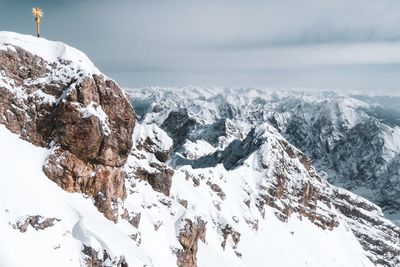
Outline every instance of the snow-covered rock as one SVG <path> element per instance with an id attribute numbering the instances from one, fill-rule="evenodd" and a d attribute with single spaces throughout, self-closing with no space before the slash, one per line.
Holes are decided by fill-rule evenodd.
<path id="1" fill-rule="evenodd" d="M 259 266 L 265 264 L 273 266 L 347 266 L 351 267 L 396 266 L 400 264 L 400 229 L 384 217 L 379 207 L 362 198 L 347 191 L 333 186 L 318 173 L 307 156 L 294 147 L 270 124 L 264 122 L 255 127 L 249 121 L 219 118 L 217 112 L 224 101 L 224 96 L 217 96 L 211 110 L 198 110 L 192 114 L 181 114 L 179 104 L 150 104 L 159 111 L 150 112 L 148 117 L 138 109 L 138 115 L 144 119 L 133 128 L 133 112 L 122 91 L 114 83 L 98 73 L 94 75 L 81 53 L 61 53 L 59 47 L 65 47 L 66 51 L 75 51 L 61 44 L 10 33 L 0 33 L 0 47 L 9 47 L 0 51 L 1 80 L 0 121 L 0 187 L 0 231 L 5 242 L 0 242 L 0 266 L 218 266 Z M 241 114 L 255 123 L 265 115 L 262 100 L 258 110 L 251 114 L 240 113 L 242 108 L 250 109 L 245 99 L 239 96 L 241 107 L 223 109 L 224 114 Z M 60 134 L 61 129 L 40 131 L 39 120 L 47 114 L 53 119 L 45 121 L 50 125 L 59 119 L 71 130 Z M 57 82 L 73 65 L 85 69 L 80 79 L 71 74 L 66 80 L 76 81 L 66 84 Z M 97 136 L 103 137 L 99 153 L 93 153 L 92 145 L 82 150 L 83 139 L 95 145 Z M 70 142 L 70 132 L 76 129 L 82 130 L 79 143 Z M 57 110 L 60 105 L 70 108 L 72 121 Z M 91 118 L 94 122 L 74 128 L 76 120 Z M 207 90 L 198 100 L 205 103 L 212 92 Z M 52 60 L 66 62 L 52 71 Z M 169 105 L 178 107 L 176 116 L 171 116 Z M 28 68 L 21 71 L 11 67 L 19 64 Z M 44 74 L 46 81 L 35 84 Z M 222 135 L 214 133 L 222 127 Z M 193 89 L 194 94 L 200 94 L 199 90 Z M 248 91 L 254 97 L 256 91 Z M 183 119 L 173 122 L 174 117 Z"/>
<path id="2" fill-rule="evenodd" d="M 124 93 L 115 83 L 102 75 L 82 52 L 63 44 L 29 36 L 6 32 L 0 32 L 0 123 L 5 125 L 8 129 L 36 145 L 53 148 L 43 168 L 46 175 L 68 192 L 80 192 L 94 199 L 97 207 L 109 218 L 117 220 L 115 208 L 118 199 L 124 198 L 126 194 L 124 184 L 125 175 L 121 168 L 125 163 L 132 146 L 132 134 L 135 122 L 135 115 Z"/>
<path id="3" fill-rule="evenodd" d="M 397 197 L 400 193 L 400 165 L 398 160 L 400 153 L 399 143 L 400 135 L 400 97 L 386 97 L 338 94 L 334 92 L 298 92 L 248 89 L 206 88 L 189 87 L 185 88 L 169 88 L 152 87 L 130 90 L 133 103 L 139 107 L 141 120 L 155 123 L 168 132 L 170 136 L 180 140 L 175 150 L 176 163 L 186 162 L 181 157 L 191 159 L 193 146 L 186 146 L 185 141 L 193 143 L 207 141 L 215 150 L 222 150 L 235 139 L 243 140 L 250 129 L 268 121 L 292 144 L 301 150 L 311 159 L 318 170 L 326 173 L 331 183 L 348 189 L 367 198 L 382 207 L 386 215 L 400 224 L 400 204 Z M 229 121 L 231 127 L 223 127 L 223 121 Z M 169 123 L 169 119 L 179 121 L 175 124 Z"/>

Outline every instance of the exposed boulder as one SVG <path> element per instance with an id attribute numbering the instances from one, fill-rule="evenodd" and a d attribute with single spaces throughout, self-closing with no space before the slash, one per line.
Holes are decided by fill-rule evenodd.
<path id="1" fill-rule="evenodd" d="M 123 215 L 122 213 L 121 218 L 127 220 L 131 225 L 137 229 L 139 226 L 141 218 L 141 213 L 134 213 L 136 212 L 129 213 L 127 209 L 125 209 Z"/>
<path id="2" fill-rule="evenodd" d="M 24 139 L 38 146 L 54 148 L 42 169 L 47 176 L 65 190 L 69 192 L 80 192 L 93 198 L 96 206 L 109 219 L 117 221 L 118 199 L 123 199 L 126 195 L 124 181 L 126 175 L 121 167 L 125 164 L 132 147 L 132 136 L 135 123 L 135 114 L 125 94 L 116 83 L 104 77 L 83 54 L 75 62 L 58 56 L 51 61 L 15 45 L 7 44 L 5 49 L 0 49 L 0 123 L 4 124 L 9 130 L 19 135 Z M 73 48 L 61 47 L 60 52 Z M 81 52 L 72 51 L 77 54 Z"/>
<path id="3" fill-rule="evenodd" d="M 125 181 L 126 174 L 121 168 L 89 163 L 80 159 L 74 154 L 67 150 L 61 148 L 57 148 L 51 153 L 43 167 L 44 174 L 65 190 L 69 192 L 80 192 L 88 196 L 93 197 L 94 203 L 99 210 L 109 219 L 115 222 L 118 220 L 118 200 L 126 198 Z"/>
<path id="4" fill-rule="evenodd" d="M 55 222 L 60 221 L 60 219 L 54 218 L 45 218 L 39 215 L 34 215 L 36 216 L 30 216 L 19 219 L 13 226 L 14 229 L 18 229 L 21 233 L 25 233 L 28 229 L 29 226 L 36 230 L 43 230 L 49 227 L 50 227 L 54 226 Z"/>
<path id="5" fill-rule="evenodd" d="M 109 80 L 104 80 L 103 76 L 93 75 L 93 77 L 86 78 L 79 84 L 75 86 L 64 100 L 60 102 L 55 111 L 55 126 L 53 137 L 61 146 L 75 154 L 81 159 L 92 162 L 109 166 L 121 166 L 124 164 L 132 146 L 132 135 L 135 122 L 135 115 L 122 90 L 113 82 Z"/>
<path id="6" fill-rule="evenodd" d="M 174 174 L 174 170 L 169 167 L 165 162 L 168 160 L 173 144 L 172 139 L 161 129 L 154 124 L 142 125 L 138 124 L 135 128 L 134 133 L 134 147 L 131 152 L 131 157 L 129 157 L 127 165 L 127 171 L 128 175 L 136 179 L 146 181 L 150 184 L 155 191 L 160 192 L 167 196 L 169 196 L 172 183 L 172 177 Z"/>
<path id="7" fill-rule="evenodd" d="M 136 149 L 144 151 L 149 153 L 154 154 L 158 161 L 162 162 L 166 162 L 170 155 L 172 149 L 173 143 L 172 139 L 161 129 L 157 125 L 153 124 L 145 124 L 139 125 L 135 128 L 134 133 L 134 145 Z"/>
<path id="8" fill-rule="evenodd" d="M 240 238 L 241 234 L 239 232 L 235 231 L 231 225 L 227 224 L 221 228 L 221 230 L 223 237 L 223 241 L 221 244 L 222 247 L 225 251 L 225 249 L 227 242 L 228 237 L 230 236 L 234 245 L 233 244 L 233 248 L 236 248 L 239 242 L 240 242 Z"/>
<path id="9" fill-rule="evenodd" d="M 29 79 L 43 77 L 46 72 L 46 65 L 42 58 L 31 53 L 19 47 L 8 46 L 10 47 L 6 50 L 0 51 L 0 62 L 2 63 L 0 66 L 0 70 L 5 73 L 5 75 L 13 80 L 15 85 L 19 85 L 23 84 L 24 80 Z"/>
<path id="10" fill-rule="evenodd" d="M 206 224 L 199 216 L 193 221 L 188 218 L 184 219 L 184 224 L 178 236 L 178 242 L 182 245 L 183 249 L 181 249 L 176 252 L 177 258 L 177 265 L 180 267 L 197 267 L 197 257 L 196 257 L 198 249 L 198 244 L 199 238 L 203 242 L 205 242 L 206 232 Z"/>
<path id="11" fill-rule="evenodd" d="M 150 167 L 155 169 L 155 171 L 149 171 L 145 168 L 137 168 L 135 172 L 136 178 L 138 179 L 147 181 L 152 187 L 155 191 L 160 192 L 167 196 L 170 194 L 170 189 L 172 185 L 172 178 L 174 171 L 165 165 L 152 162 L 149 165 Z"/>
<path id="12" fill-rule="evenodd" d="M 107 267 L 111 266 L 120 267 L 129 267 L 124 256 L 116 257 L 112 257 L 108 251 L 104 249 L 103 251 L 97 251 L 91 247 L 89 246 L 83 245 L 83 248 L 81 252 L 82 256 L 82 266 L 91 267 Z"/>

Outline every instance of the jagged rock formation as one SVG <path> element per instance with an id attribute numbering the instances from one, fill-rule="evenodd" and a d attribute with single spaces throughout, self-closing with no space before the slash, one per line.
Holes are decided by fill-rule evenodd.
<path id="1" fill-rule="evenodd" d="M 396 198 L 400 193 L 400 165 L 398 160 L 400 153 L 400 113 L 399 98 L 393 96 L 387 97 L 352 95 L 344 95 L 332 92 L 287 92 L 246 89 L 194 88 L 146 88 L 132 90 L 133 102 L 140 107 L 140 118 L 147 123 L 154 122 L 168 132 L 171 137 L 185 138 L 187 142 L 180 139 L 179 146 L 175 148 L 176 154 L 172 155 L 177 165 L 186 164 L 182 157 L 192 159 L 213 153 L 217 150 L 224 150 L 226 146 L 238 139 L 242 140 L 251 129 L 268 120 L 291 144 L 304 152 L 311 160 L 318 171 L 325 173 L 331 183 L 345 188 L 363 196 L 382 207 L 386 215 L 394 221 L 400 223 L 400 205 Z M 230 127 L 212 127 L 223 122 Z M 171 122 L 178 119 L 179 123 L 175 124 Z"/>
<path id="2" fill-rule="evenodd" d="M 0 266 L 191 266 L 257 266 L 267 258 L 271 266 L 344 266 L 348 267 L 397 266 L 400 260 L 399 228 L 384 218 L 380 208 L 366 200 L 347 191 L 333 186 L 314 168 L 311 160 L 296 148 L 267 123 L 251 128 L 248 123 L 237 123 L 230 119 L 213 119 L 219 114 L 198 109 L 204 114 L 195 114 L 195 124 L 186 123 L 187 118 L 193 118 L 193 114 L 178 114 L 170 117 L 165 125 L 172 138 L 151 121 L 152 112 L 146 115 L 141 111 L 139 115 L 145 119 L 134 127 L 134 114 L 127 100 L 116 84 L 104 78 L 84 55 L 62 44 L 49 42 L 41 39 L 0 32 L 0 49 L 6 62 L 0 72 L 1 112 L 0 139 L 2 171 L 0 178 L 0 195 L 5 201 L 0 201 L 0 231 L 5 242 L 0 243 Z M 258 99 L 256 109 L 247 115 L 255 124 L 268 118 L 262 110 L 266 102 Z M 245 102 L 240 108 L 220 106 L 224 113 L 236 116 L 241 109 L 247 107 Z M 166 120 L 170 111 L 160 106 L 157 122 Z M 28 62 L 17 69 L 15 63 L 18 57 Z M 25 142 L 7 130 L 3 125 L 35 145 Z M 51 53 L 38 49 L 36 45 L 47 45 Z M 217 96 L 215 100 L 222 104 L 225 97 Z M 172 123 L 180 115 L 184 121 Z M 14 251 L 22 251 L 26 257 L 21 257 Z"/>
<path id="3" fill-rule="evenodd" d="M 105 267 L 110 266 L 125 267 L 129 267 L 124 257 L 116 258 L 112 259 L 109 254 L 106 250 L 99 252 L 88 246 L 83 245 L 83 251 L 82 249 L 83 258 L 83 263 L 88 267 Z"/>
<path id="4" fill-rule="evenodd" d="M 18 229 L 21 233 L 25 233 L 28 229 L 29 226 L 36 230 L 43 230 L 49 227 L 55 226 L 54 225 L 54 223 L 61 220 L 54 218 L 44 218 L 39 215 L 35 215 L 37 216 L 27 216 L 29 217 L 19 219 L 13 226 L 14 229 Z"/>
<path id="5" fill-rule="evenodd" d="M 70 151 L 59 148 L 55 148 L 47 159 L 43 169 L 44 173 L 53 181 L 66 191 L 82 193 L 88 196 L 92 196 L 95 204 L 99 211 L 103 213 L 105 217 L 116 222 L 118 219 L 118 200 L 126 198 L 125 181 L 126 173 L 120 168 L 97 164 L 93 164 L 83 161 Z"/>
<path id="6" fill-rule="evenodd" d="M 113 81 L 104 79 L 104 77 L 97 75 L 93 75 L 92 77 L 86 78 L 80 83 L 66 89 L 68 92 L 64 98 L 60 100 L 54 112 L 54 127 L 52 139 L 56 142 L 82 159 L 86 161 L 113 167 L 118 167 L 124 164 L 132 146 L 131 136 L 133 132 L 135 121 L 135 115 L 123 92 Z"/>
<path id="7" fill-rule="evenodd" d="M 318 175 L 307 157 L 282 139 L 276 139 L 276 134 L 272 128 L 252 130 L 246 138 L 238 144 L 232 144 L 222 153 L 217 152 L 212 155 L 206 156 L 195 161 L 193 165 L 199 167 L 203 162 L 216 164 L 221 163 L 228 169 L 236 168 L 245 162 L 252 153 L 256 152 L 259 156 L 258 168 L 269 170 L 270 176 L 259 185 L 259 192 L 256 201 L 256 205 L 262 215 L 267 204 L 275 209 L 275 216 L 283 222 L 287 222 L 289 217 L 295 214 L 300 217 L 307 217 L 311 222 L 324 229 L 333 229 L 339 225 L 338 215 L 346 220 L 364 248 L 368 251 L 368 256 L 374 263 L 389 266 L 398 264 L 399 251 L 400 229 L 384 220 L 378 207 L 344 190 L 332 188 Z M 293 173 L 300 173 L 306 170 L 309 180 L 298 182 L 293 181 Z M 279 151 L 285 155 L 281 154 L 265 157 L 265 151 Z M 373 228 L 380 228 L 380 233 L 365 231 L 366 225 Z M 341 214 L 332 213 L 331 207 L 335 207 Z M 233 150 L 240 151 L 240 153 L 232 154 Z M 236 146 L 235 150 L 229 147 Z"/>
<path id="8" fill-rule="evenodd" d="M 379 115 L 370 113 L 376 108 L 376 103 L 370 104 L 348 97 L 333 96 L 320 103 L 308 102 L 288 107 L 286 111 L 289 115 L 282 121 L 275 125 L 290 142 L 304 151 L 311 159 L 318 170 L 326 172 L 329 181 L 363 196 L 369 199 L 383 208 L 386 214 L 396 223 L 399 217 L 400 206 L 394 196 L 400 193 L 399 183 L 400 179 L 399 172 L 400 166 L 396 160 L 400 152 L 400 129 L 399 124 L 394 124 L 383 115 L 391 112 L 388 108 L 381 107 L 386 111 Z"/>
<path id="9" fill-rule="evenodd" d="M 243 133 L 240 132 L 230 120 L 223 118 L 214 122 L 214 123 L 205 125 L 188 115 L 189 111 L 184 108 L 175 111 L 171 111 L 166 119 L 159 127 L 163 128 L 174 141 L 174 149 L 180 151 L 181 147 L 188 141 L 197 141 L 200 136 L 205 141 L 214 146 L 222 146 L 227 145 L 232 137 L 239 138 L 244 138 Z"/>
<path id="10" fill-rule="evenodd" d="M 292 141 L 306 150 L 314 160 L 323 157 L 316 166 L 335 164 L 336 173 L 343 173 L 347 170 L 351 173 L 342 177 L 356 177 L 364 171 L 371 173 L 379 173 L 372 168 L 378 168 L 384 173 L 388 159 L 383 160 L 381 151 L 385 150 L 385 142 L 390 142 L 391 138 L 382 138 L 382 123 L 373 118 L 369 120 L 375 127 L 367 126 L 371 130 L 359 132 L 357 128 L 367 128 L 362 126 L 364 120 L 368 124 L 368 115 L 363 111 L 369 106 L 353 100 L 360 109 L 352 110 L 351 102 L 346 102 L 347 98 L 338 98 L 339 106 L 344 113 L 333 111 L 334 103 L 329 102 L 336 94 L 326 95 L 329 100 L 302 104 L 303 99 L 290 97 L 286 100 L 281 99 L 279 94 L 262 98 L 260 94 L 253 91 L 254 98 L 239 97 L 234 94 L 226 100 L 220 95 L 204 90 L 192 90 L 193 94 L 189 98 L 176 91 L 157 88 L 157 93 L 146 87 L 147 93 L 133 91 L 134 103 L 145 102 L 150 91 L 153 102 L 145 108 L 142 104 L 142 120 L 148 123 L 155 122 L 165 129 L 173 137 L 185 138 L 191 142 L 189 147 L 183 140 L 176 146 L 172 161 L 175 166 L 190 165 L 194 168 L 211 168 L 221 164 L 228 170 L 240 168 L 251 154 L 259 150 L 266 140 L 258 136 L 255 130 L 249 130 L 253 124 L 268 120 Z M 278 161 L 273 164 L 275 172 L 266 180 L 268 185 L 261 185 L 256 204 L 262 214 L 264 205 L 268 205 L 276 209 L 275 214 L 281 221 L 287 221 L 294 213 L 301 217 L 305 216 L 322 228 L 333 229 L 338 225 L 339 217 L 346 220 L 364 248 L 369 251 L 368 257 L 375 263 L 390 266 L 397 264 L 399 229 L 375 216 L 382 216 L 380 209 L 373 205 L 354 197 L 349 193 L 338 194 L 336 189 L 326 191 L 327 186 L 325 180 L 331 172 L 322 179 L 312 167 L 312 162 L 308 157 L 294 149 L 283 139 L 269 150 L 285 151 L 285 158 L 297 158 L 307 171 L 315 172 L 307 175 L 315 178 L 306 183 L 290 183 L 292 175 L 285 173 L 290 169 L 290 165 Z M 246 138 L 240 140 L 234 131 L 214 131 L 215 135 L 228 140 L 233 140 L 224 146 L 215 142 L 219 138 L 207 139 L 213 134 L 203 135 L 205 129 L 209 129 L 222 119 L 228 121 L 235 120 L 236 131 L 249 132 Z M 319 120 L 313 120 L 311 129 L 302 120 L 318 108 Z M 334 207 L 341 211 L 340 215 L 318 210 L 318 202 L 327 207 Z M 369 234 L 359 229 L 365 229 L 365 225 L 375 228 L 382 226 L 380 234 Z M 387 188 L 385 192 L 391 191 L 391 201 L 385 207 L 393 207 L 396 202 L 394 188 Z M 202 178 L 187 174 L 194 185 L 199 186 Z M 352 163 L 359 169 L 347 168 L 347 159 L 352 159 Z M 341 137 L 338 131 L 347 133 L 351 140 Z M 369 187 L 381 187 L 373 181 L 369 180 Z M 323 163 L 328 155 L 336 155 L 327 163 Z M 353 180 L 349 180 L 350 188 L 357 189 Z M 261 162 L 259 165 L 268 169 L 272 167 Z M 248 198 L 244 203 L 250 207 L 252 201 Z M 201 142 L 214 146 L 211 150 Z M 332 116 L 340 117 L 339 121 L 332 120 Z M 390 132 L 390 127 L 386 126 L 384 132 Z M 370 212 L 380 215 L 366 216 Z M 383 240 L 389 240 L 389 248 Z M 347 208 L 342 207 L 343 202 L 347 203 Z M 180 121 L 175 125 L 171 122 L 175 120 Z M 367 136 L 377 140 L 371 142 Z M 202 155 L 201 149 L 208 152 Z M 366 157 L 355 157 L 364 154 Z M 313 135 L 321 138 L 312 138 Z M 395 135 L 396 129 L 391 134 Z M 218 207 L 222 204 L 214 204 Z"/>
<path id="11" fill-rule="evenodd" d="M 198 217 L 193 221 L 187 218 L 184 221 L 183 226 L 180 231 L 178 237 L 178 242 L 182 245 L 183 249 L 176 251 L 177 259 L 177 266 L 182 267 L 197 267 L 197 259 L 198 243 L 200 239 L 204 243 L 206 239 L 206 223 L 200 218 Z"/>
<path id="12" fill-rule="evenodd" d="M 169 157 L 173 142 L 166 134 L 166 133 L 154 125 L 136 125 L 134 132 L 134 147 L 131 153 L 131 157 L 127 164 L 128 168 L 126 170 L 129 176 L 139 180 L 147 181 L 155 191 L 160 192 L 169 197 L 172 183 L 173 170 L 165 164 Z"/>
<path id="13" fill-rule="evenodd" d="M 398 266 L 400 263 L 399 253 L 400 229 L 396 226 L 384 219 L 383 220 L 383 215 L 379 207 L 349 192 L 339 188 L 333 190 L 335 199 L 333 205 L 343 214 L 351 229 L 367 253 L 368 256 L 374 264 L 386 266 Z M 376 228 L 381 230 L 375 231 L 366 230 L 369 228 Z"/>
<path id="14" fill-rule="evenodd" d="M 5 49 L 0 50 L 0 91 L 1 95 L 0 110 L 0 123 L 4 124 L 8 129 L 36 145 L 47 147 L 51 145 L 57 147 L 49 157 L 43 169 L 47 176 L 68 192 L 80 192 L 93 198 L 97 207 L 108 218 L 115 221 L 119 218 L 116 211 L 118 199 L 123 199 L 126 194 L 124 184 L 125 174 L 120 168 L 126 161 L 132 146 L 132 135 L 135 123 L 135 115 L 123 92 L 116 83 L 103 77 L 94 67 L 89 68 L 81 63 L 73 62 L 60 57 L 50 60 L 28 51 L 36 49 L 29 47 L 24 49 L 15 44 L 5 44 Z M 82 56 L 83 60 L 89 60 Z"/>

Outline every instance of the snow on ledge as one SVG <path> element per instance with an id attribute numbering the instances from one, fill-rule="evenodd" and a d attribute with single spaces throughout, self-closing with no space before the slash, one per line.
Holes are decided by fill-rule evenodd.
<path id="1" fill-rule="evenodd" d="M 72 61 L 74 65 L 90 74 L 101 74 L 88 57 L 82 52 L 63 43 L 59 42 L 50 41 L 42 38 L 38 38 L 30 35 L 24 35 L 12 32 L 0 31 L 0 50 L 14 49 L 13 46 L 17 46 L 29 52 L 42 58 L 50 63 L 54 62 L 59 58 L 66 60 Z"/>
<path id="2" fill-rule="evenodd" d="M 83 118 L 88 118 L 86 117 L 94 116 L 98 118 L 100 122 L 103 133 L 107 136 L 111 134 L 111 129 L 109 125 L 108 118 L 107 114 L 103 111 L 102 107 L 96 103 L 92 101 L 87 107 L 80 108 L 80 112 L 83 114 Z"/>

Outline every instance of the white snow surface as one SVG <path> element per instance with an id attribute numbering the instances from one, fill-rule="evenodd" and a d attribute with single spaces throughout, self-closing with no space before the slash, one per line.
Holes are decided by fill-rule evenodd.
<path id="1" fill-rule="evenodd" d="M 17 47 L 29 52 L 45 60 L 44 65 L 47 71 L 43 76 L 36 78 L 28 78 L 23 81 L 22 85 L 17 86 L 14 80 L 8 77 L 4 71 L 0 71 L 0 87 L 3 87 L 13 93 L 21 101 L 33 96 L 41 101 L 53 104 L 57 104 L 62 101 L 85 79 L 95 74 L 108 78 L 98 70 L 88 57 L 82 52 L 61 42 L 56 42 L 28 35 L 23 35 L 11 32 L 0 31 L 0 50 L 8 50 L 15 51 Z M 81 112 L 83 117 L 94 116 L 98 118 L 102 130 L 105 135 L 109 135 L 111 132 L 107 115 L 98 103 L 91 102 L 88 106 L 84 107 L 77 103 Z M 41 88 L 43 84 L 57 84 L 58 82 L 67 86 L 58 98 L 52 95 L 43 92 Z M 36 84 L 40 88 L 31 93 L 27 92 L 26 88 Z"/>
<path id="2" fill-rule="evenodd" d="M 198 266 L 259 266 L 265 264 L 269 266 L 339 266 L 360 267 L 373 266 L 366 257 L 360 245 L 345 222 L 341 220 L 339 226 L 332 231 L 320 229 L 306 219 L 300 220 L 295 216 L 291 217 L 287 223 L 283 223 L 274 216 L 272 208 L 267 208 L 264 220 L 253 203 L 248 209 L 242 200 L 249 195 L 253 198 L 259 184 L 264 178 L 263 174 L 255 169 L 252 162 L 256 162 L 257 153 L 251 157 L 243 167 L 228 172 L 220 165 L 214 168 L 192 170 L 188 165 L 175 172 L 170 198 L 154 191 L 147 182 L 131 179 L 127 180 L 128 197 L 122 205 L 130 212 L 141 213 L 141 221 L 137 230 L 122 219 L 116 224 L 109 221 L 93 206 L 92 201 L 77 193 L 73 194 L 65 192 L 45 176 L 42 172 L 41 167 L 49 151 L 32 145 L 0 126 L 0 159 L 1 165 L 0 188 L 0 226 L 3 240 L 8 242 L 0 242 L 0 266 L 83 266 L 81 251 L 83 243 L 101 252 L 104 248 L 114 257 L 124 256 L 130 266 L 176 266 L 176 258 L 171 248 L 181 248 L 176 238 L 182 219 L 200 216 L 207 222 L 206 243 L 199 241 Z M 27 232 L 22 233 L 12 227 L 19 219 L 34 215 L 60 219 L 53 226 L 42 230 L 36 230 L 29 226 Z M 217 225 L 223 225 L 228 223 L 233 226 L 235 230 L 241 233 L 241 239 L 236 250 L 242 254 L 241 258 L 235 254 L 232 240 L 228 238 L 225 251 L 221 248 L 222 237 Z M 227 195 L 223 201 L 207 186 L 207 181 L 218 184 Z M 201 178 L 199 186 L 195 186 L 191 180 L 186 179 L 186 172 Z M 187 210 L 177 201 L 183 199 L 187 200 L 189 204 Z M 247 221 L 258 221 L 258 230 L 253 229 Z M 137 242 L 128 236 L 138 234 L 142 242 Z M 127 164 L 131 163 L 137 159 L 132 155 Z M 217 202 L 221 208 L 220 212 L 216 207 Z"/>
<path id="3" fill-rule="evenodd" d="M 400 129 L 400 107 L 395 96 L 370 96 L 364 93 L 342 93 L 330 91 L 281 91 L 277 89 L 230 88 L 212 87 L 198 87 L 191 86 L 182 88 L 154 87 L 127 89 L 135 105 L 139 107 L 140 119 L 147 123 L 155 123 L 172 134 L 188 132 L 185 137 L 188 141 L 175 150 L 179 160 L 183 156 L 191 159 L 195 151 L 208 145 L 197 146 L 197 142 L 205 141 L 216 150 L 223 150 L 228 144 L 236 139 L 243 140 L 251 128 L 256 127 L 265 122 L 270 122 L 293 145 L 304 152 L 313 162 L 314 167 L 324 174 L 330 182 L 359 194 L 380 205 L 387 216 L 397 223 L 400 221 L 400 206 L 397 200 L 400 190 Z M 192 127 L 171 129 L 170 125 L 165 126 L 165 122 L 173 112 L 179 113 L 181 118 L 187 115 L 197 123 Z M 233 127 L 223 130 L 209 127 L 223 120 L 230 121 Z M 214 135 L 219 136 L 217 140 L 205 137 Z"/>
<path id="4" fill-rule="evenodd" d="M 54 62 L 59 59 L 63 59 L 71 61 L 80 69 L 85 70 L 87 74 L 100 74 L 100 72 L 94 65 L 88 57 L 82 52 L 63 43 L 59 42 L 50 41 L 43 38 L 39 38 L 29 35 L 24 35 L 12 32 L 0 31 L 0 50 L 7 50 L 8 48 L 13 49 L 10 45 L 19 47 L 29 52 L 42 58 L 50 63 Z"/>
<path id="5" fill-rule="evenodd" d="M 221 164 L 214 167 L 194 169 L 189 166 L 183 166 L 175 170 L 172 180 L 171 194 L 167 196 L 154 190 L 150 184 L 132 175 L 137 167 L 153 172 L 159 172 L 153 163 L 162 164 L 153 154 L 134 147 L 124 167 L 129 176 L 126 180 L 127 198 L 119 204 L 119 214 L 126 212 L 130 216 L 140 215 L 140 222 L 137 228 L 120 216 L 117 224 L 107 220 L 95 207 L 91 199 L 77 193 L 67 193 L 46 177 L 42 170 L 46 157 L 52 152 L 48 149 L 36 147 L 8 131 L 4 126 L 0 124 L 0 230 L 2 241 L 0 245 L 0 266 L 24 267 L 71 266 L 85 266 L 82 248 L 89 246 L 98 252 L 100 260 L 105 249 L 111 258 L 105 262 L 105 266 L 117 266 L 117 262 L 123 257 L 130 266 L 163 267 L 176 266 L 176 250 L 183 249 L 177 238 L 186 218 L 193 221 L 200 216 L 206 223 L 206 242 L 199 241 L 197 259 L 199 267 L 226 266 L 256 267 L 261 266 L 367 267 L 374 266 L 368 258 L 343 215 L 333 207 L 329 207 L 320 201 L 316 203 L 318 213 L 338 216 L 339 225 L 331 230 L 323 230 L 305 217 L 301 219 L 294 214 L 285 223 L 277 218 L 275 209 L 267 205 L 263 207 L 265 214 L 255 205 L 261 189 L 269 184 L 278 163 L 283 162 L 289 166 L 287 173 L 289 186 L 301 186 L 312 180 L 298 158 L 287 157 L 283 150 L 275 149 L 283 139 L 273 128 L 264 123 L 255 132 L 266 141 L 238 167 L 228 171 Z M 34 37 L 0 31 L 0 49 L 13 49 L 17 46 L 41 57 L 48 62 L 56 62 L 59 58 L 71 61 L 73 65 L 60 75 L 52 72 L 38 81 L 24 81 L 35 83 L 44 83 L 48 81 L 73 77 L 77 74 L 76 69 L 81 69 L 87 75 L 99 72 L 84 54 L 66 45 Z M 146 117 L 143 124 L 137 124 L 132 138 L 135 147 L 148 138 L 161 150 L 169 150 L 172 146 L 172 139 L 154 123 L 166 119 L 166 111 Z M 211 89 L 200 92 L 193 88 L 193 94 L 199 94 L 190 112 L 190 116 L 203 124 L 213 123 L 219 115 L 219 103 L 224 101 L 223 97 Z M 241 113 L 242 108 L 248 110 L 249 98 L 257 100 L 260 92 L 248 89 L 245 94 L 228 97 L 227 101 L 241 104 L 232 112 L 254 122 L 259 117 L 265 119 L 267 115 L 261 104 L 248 114 Z M 39 231 L 28 224 L 26 233 L 15 228 L 18 223 L 22 223 L 31 216 L 41 216 L 45 219 L 55 218 L 54 225 Z M 240 241 L 236 245 L 231 235 L 227 237 L 225 249 L 221 246 L 223 239 L 221 228 L 228 225 L 240 234 Z M 88 107 L 83 107 L 81 111 L 86 116 L 97 115 L 107 127 L 107 118 L 92 102 Z M 28 96 L 10 80 L 2 79 L 6 75 L 0 72 L 0 85 L 20 95 L 22 99 Z M 210 146 L 199 141 L 187 150 L 197 149 L 204 154 L 211 152 Z M 41 92 L 36 92 L 42 101 L 57 102 L 64 98 L 55 99 Z M 217 99 L 207 110 L 200 109 L 201 105 L 208 101 L 208 97 Z M 245 134 L 250 128 L 251 122 L 240 124 L 240 131 Z M 179 107 L 180 105 L 168 100 L 164 104 Z M 273 103 L 274 95 L 268 93 L 267 98 Z M 77 84 L 73 84 L 63 93 L 67 93 Z M 321 189 L 329 191 L 334 189 L 327 186 Z M 187 200 L 187 207 L 181 203 Z M 313 101 L 321 101 L 311 97 Z"/>
<path id="6" fill-rule="evenodd" d="M 161 150 L 170 150 L 173 144 L 173 142 L 171 138 L 161 129 L 156 125 L 154 124 L 139 124 L 139 123 L 135 125 L 134 133 L 133 135 L 134 145 L 138 145 L 139 143 L 143 141 L 147 138 L 150 138 Z"/>
<path id="7" fill-rule="evenodd" d="M 0 242 L 0 266 L 43 266 L 81 266 L 81 257 L 80 253 L 83 243 L 96 249 L 106 249 L 117 255 L 125 255 L 126 259 L 134 266 L 141 266 L 152 261 L 137 247 L 127 235 L 126 224 L 122 223 L 116 225 L 107 219 L 96 209 L 91 200 L 86 198 L 79 194 L 68 193 L 64 191 L 46 177 L 42 171 L 42 166 L 49 151 L 43 148 L 36 147 L 13 134 L 0 125 L 0 146 L 2 153 L 0 153 L 1 170 L 0 183 L 0 218 L 2 242 Z M 12 227 L 22 217 L 40 215 L 46 218 L 56 218 L 60 220 L 51 227 L 44 230 L 36 230 L 29 226 L 27 232 L 22 233 Z"/>
<path id="8" fill-rule="evenodd" d="M 188 140 L 184 143 L 183 147 L 185 154 L 184 156 L 189 159 L 197 159 L 203 156 L 211 154 L 216 151 L 216 147 L 215 149 L 214 147 L 204 140 L 197 140 L 194 142 Z"/>

